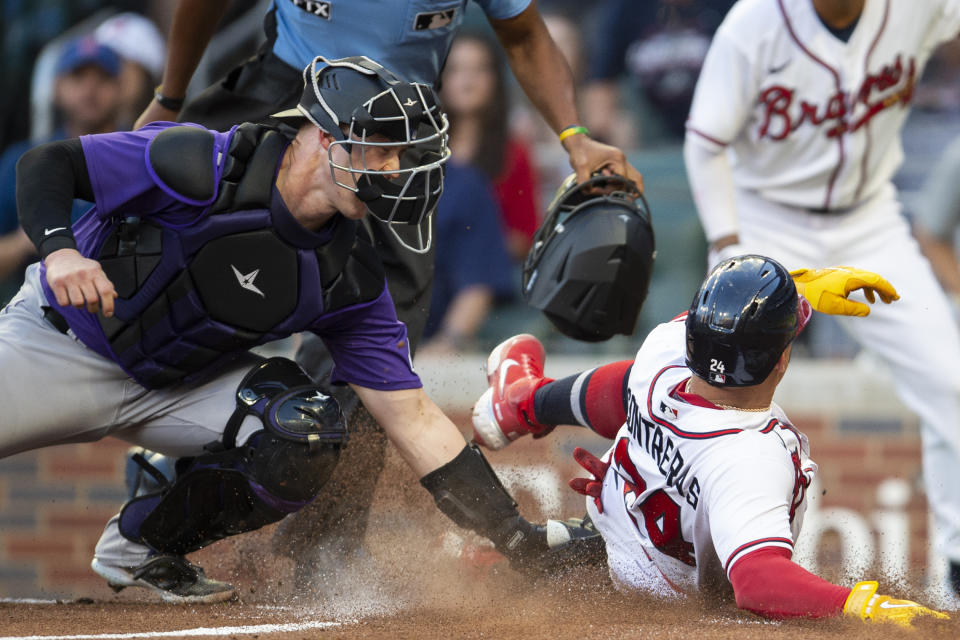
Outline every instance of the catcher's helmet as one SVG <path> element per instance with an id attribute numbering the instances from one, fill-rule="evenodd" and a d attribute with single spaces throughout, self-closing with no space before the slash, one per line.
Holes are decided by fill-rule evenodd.
<path id="1" fill-rule="evenodd" d="M 534 243 L 524 262 L 522 294 L 527 303 L 543 312 L 561 332 L 572 338 L 591 342 L 605 340 L 617 333 L 629 335 L 633 332 L 640 308 L 647 295 L 655 254 L 654 235 L 647 203 L 633 182 L 621 176 L 597 176 L 578 186 L 574 174 L 566 179 L 549 207 L 545 220 L 534 236 Z M 585 190 L 593 188 L 613 191 L 603 195 L 586 194 Z"/>
<path id="2" fill-rule="evenodd" d="M 712 385 L 722 387 L 743 387 L 762 383 L 769 375 L 784 351 L 809 318 L 809 308 L 802 305 L 792 278 L 784 267 L 772 259 L 756 255 L 744 255 L 725 260 L 716 266 L 703 283 L 693 300 L 686 319 L 686 364 L 692 372 Z"/>
<path id="3" fill-rule="evenodd" d="M 337 139 L 328 148 L 330 170 L 337 185 L 355 192 L 374 216 L 388 223 L 420 224 L 434 209 L 443 189 L 442 166 L 450 156 L 447 140 L 448 122 L 439 105 L 433 89 L 427 84 L 406 82 L 365 55 L 330 60 L 318 55 L 304 70 L 304 89 L 297 108 L 276 114 L 276 118 L 305 118 Z M 367 150 L 377 147 L 391 147 L 403 145 L 399 170 L 384 171 L 367 168 Z M 343 146 L 349 154 L 358 145 L 362 161 L 360 168 L 335 162 L 333 152 L 336 146 Z M 420 247 L 413 247 L 398 237 L 401 243 L 414 251 L 426 252 L 431 240 L 420 237 Z M 338 178 L 335 169 L 345 172 L 351 177 L 347 183 Z M 377 133 L 390 140 L 375 142 L 369 139 Z"/>

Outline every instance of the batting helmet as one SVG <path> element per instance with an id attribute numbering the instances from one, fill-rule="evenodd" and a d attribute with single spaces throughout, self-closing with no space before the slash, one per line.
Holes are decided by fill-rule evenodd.
<path id="1" fill-rule="evenodd" d="M 304 90 L 297 108 L 276 114 L 277 118 L 305 118 L 336 138 L 328 149 L 330 169 L 335 183 L 356 193 L 374 216 L 386 222 L 419 225 L 434 209 L 443 189 L 442 166 L 450 156 L 447 140 L 448 122 L 439 105 L 433 89 L 427 84 L 406 82 L 364 55 L 331 60 L 318 56 L 304 70 Z M 403 146 L 399 170 L 379 170 L 367 167 L 367 154 L 372 148 Z M 359 146 L 360 167 L 335 162 L 333 152 L 340 145 L 349 153 Z M 345 172 L 350 180 L 339 179 L 335 170 Z M 384 136 L 388 141 L 370 139 L 375 135 Z M 402 240 L 403 244 L 416 251 L 427 251 L 412 247 Z"/>
<path id="2" fill-rule="evenodd" d="M 784 351 L 794 338 L 809 316 L 801 306 L 793 279 L 784 267 L 772 259 L 756 255 L 744 255 L 723 261 L 714 268 L 703 283 L 693 300 L 686 319 L 686 364 L 692 372 L 712 385 L 722 387 L 743 387 L 762 383 L 769 375 Z"/>
<path id="3" fill-rule="evenodd" d="M 545 220 L 534 236 L 534 243 L 524 262 L 522 294 L 527 303 L 543 312 L 560 331 L 571 338 L 590 342 L 606 340 L 618 333 L 629 335 L 633 332 L 640 308 L 647 295 L 655 254 L 654 235 L 647 203 L 633 182 L 621 176 L 596 176 L 579 186 L 572 174 L 564 181 L 548 210 Z M 593 188 L 609 192 L 602 195 L 588 194 Z"/>

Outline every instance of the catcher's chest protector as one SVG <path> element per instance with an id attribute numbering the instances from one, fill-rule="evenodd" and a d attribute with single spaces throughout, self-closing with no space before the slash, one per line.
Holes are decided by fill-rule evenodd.
<path id="1" fill-rule="evenodd" d="M 174 127 L 157 136 L 149 150 L 150 162 L 160 181 L 188 202 L 210 200 L 215 187 L 217 198 L 203 217 L 185 227 L 164 226 L 143 217 L 119 221 L 100 247 L 98 258 L 121 298 L 131 303 L 126 313 L 110 318 L 99 317 L 100 325 L 119 363 L 146 387 L 158 388 L 214 368 L 231 354 L 306 329 L 323 314 L 377 298 L 383 290 L 384 277 L 380 261 L 360 224 L 337 216 L 326 243 L 317 247 L 295 223 L 281 226 L 270 212 L 276 168 L 288 141 L 276 130 L 257 125 L 242 125 L 232 136 L 220 184 L 213 184 L 213 135 L 195 127 Z"/>

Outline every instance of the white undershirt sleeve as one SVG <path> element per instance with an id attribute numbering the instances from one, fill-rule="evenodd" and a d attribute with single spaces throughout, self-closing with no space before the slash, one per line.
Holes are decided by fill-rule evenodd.
<path id="1" fill-rule="evenodd" d="M 715 35 L 707 54 L 697 82 L 687 124 L 684 153 L 688 177 L 701 222 L 708 241 L 712 242 L 724 236 L 737 233 L 737 222 L 735 209 L 733 173 L 726 149 L 741 133 L 756 101 L 757 86 L 756 69 L 751 65 L 750 54 L 735 35 L 736 27 L 725 22 Z"/>
<path id="2" fill-rule="evenodd" d="M 688 179 L 701 223 L 708 241 L 712 242 L 722 237 L 737 233 L 738 229 L 735 204 L 733 174 L 725 148 L 712 143 L 693 131 L 687 130 L 684 148 L 684 157 Z"/>

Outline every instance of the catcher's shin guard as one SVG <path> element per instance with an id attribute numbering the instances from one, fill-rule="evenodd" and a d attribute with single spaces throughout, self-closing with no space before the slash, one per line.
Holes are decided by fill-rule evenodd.
<path id="1" fill-rule="evenodd" d="M 602 540 L 596 530 L 577 523 L 548 520 L 545 525 L 532 524 L 519 515 L 516 503 L 503 486 L 477 446 L 469 444 L 450 462 L 421 478 L 421 483 L 432 495 L 438 508 L 459 526 L 475 532 L 491 540 L 497 549 L 517 568 L 553 572 L 570 566 L 594 564 L 605 560 L 605 550 Z"/>
<path id="2" fill-rule="evenodd" d="M 329 478 L 337 462 L 342 444 L 346 438 L 346 426 L 336 401 L 320 392 L 305 373 L 291 361 L 277 358 L 262 362 L 246 376 L 237 393 L 237 410 L 229 422 L 221 443 L 213 443 L 210 453 L 178 461 L 176 479 L 171 483 L 141 456 L 133 457 L 161 486 L 159 491 L 135 497 L 125 504 L 118 519 L 121 535 L 162 553 L 184 555 L 228 536 L 253 530 L 277 521 L 311 502 Z M 254 433 L 243 446 L 235 446 L 235 437 L 244 415 L 258 415 L 266 429 Z"/>

